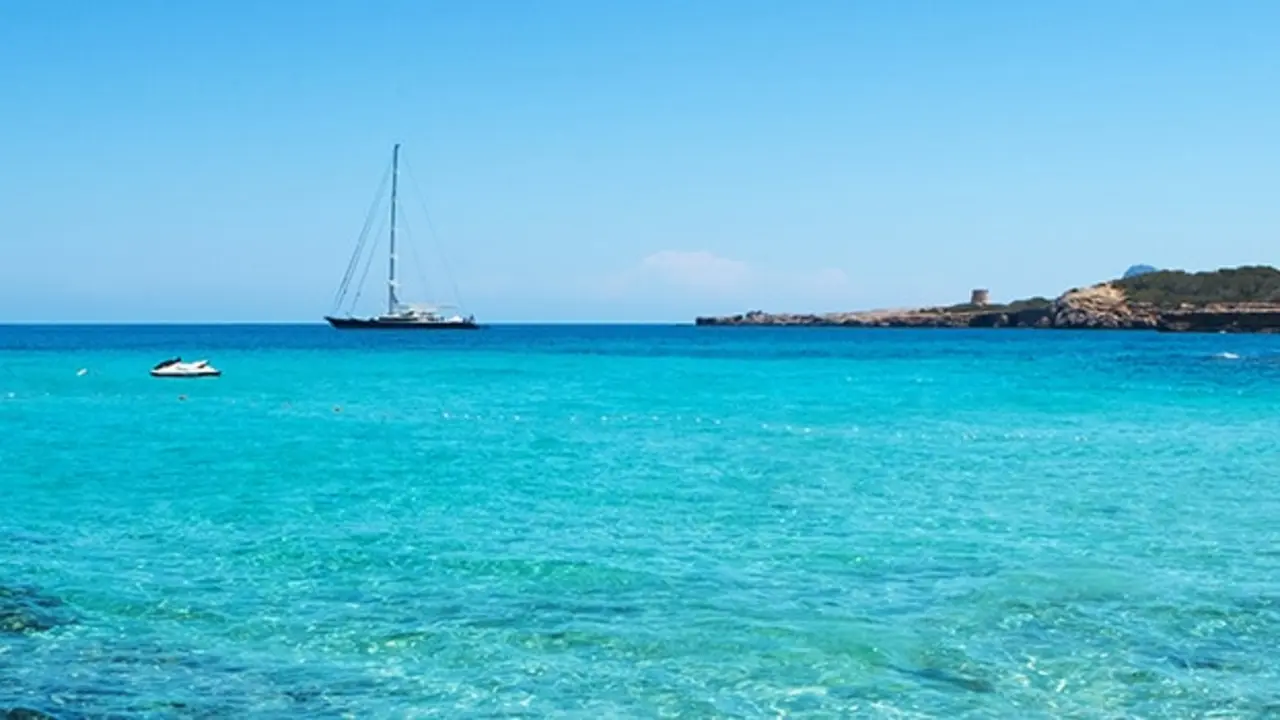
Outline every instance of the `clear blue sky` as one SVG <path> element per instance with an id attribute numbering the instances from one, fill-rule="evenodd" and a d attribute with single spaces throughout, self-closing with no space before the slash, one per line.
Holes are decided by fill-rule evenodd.
<path id="1" fill-rule="evenodd" d="M 1132 262 L 1193 269 L 1280 261 L 1280 2 L 1145 0 L 998 1 L 562 0 L 223 2 L 12 0 L 0 4 L 0 321 L 311 321 L 326 313 L 395 140 L 403 143 L 441 240 L 430 244 L 421 219 L 410 227 L 424 272 L 442 291 L 412 291 L 416 272 L 408 260 L 407 294 L 453 299 L 436 265 L 443 252 L 466 307 L 485 321 L 685 320 L 697 313 L 765 309 L 820 310 L 954 301 L 985 285 L 999 298 L 1051 293 L 1121 273 Z M 415 190 L 404 201 L 411 222 L 421 216 Z M 365 295 L 379 300 L 378 263 Z"/>

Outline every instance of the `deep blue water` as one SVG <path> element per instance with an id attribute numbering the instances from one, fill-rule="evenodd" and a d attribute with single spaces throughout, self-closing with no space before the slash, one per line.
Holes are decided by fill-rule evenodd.
<path id="1" fill-rule="evenodd" d="M 341 333 L 322 326 L 0 327 L 0 707 L 28 706 L 61 717 L 778 717 L 1266 717 L 1280 714 L 1280 338 L 1104 333 L 629 327 L 496 327 L 473 333 Z M 147 368 L 172 354 L 211 360 L 225 376 L 201 381 L 150 379 Z"/>

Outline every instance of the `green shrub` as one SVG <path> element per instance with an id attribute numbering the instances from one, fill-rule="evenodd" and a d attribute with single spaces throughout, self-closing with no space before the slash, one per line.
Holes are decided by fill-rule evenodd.
<path id="1" fill-rule="evenodd" d="M 1123 290 L 1130 302 L 1147 303 L 1160 307 L 1174 307 L 1182 304 L 1201 305 L 1216 303 L 1265 303 L 1280 302 L 1280 270 L 1267 266 L 1246 266 L 1213 271 L 1190 273 L 1182 271 L 1158 271 L 1115 281 L 1115 285 Z"/>

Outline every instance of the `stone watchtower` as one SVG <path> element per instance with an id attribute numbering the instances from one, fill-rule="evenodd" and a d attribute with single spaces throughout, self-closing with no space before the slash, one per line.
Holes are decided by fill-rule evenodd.
<path id="1" fill-rule="evenodd" d="M 989 291 L 986 289 L 973 289 L 971 295 L 970 304 L 976 306 L 985 306 L 989 304 Z"/>

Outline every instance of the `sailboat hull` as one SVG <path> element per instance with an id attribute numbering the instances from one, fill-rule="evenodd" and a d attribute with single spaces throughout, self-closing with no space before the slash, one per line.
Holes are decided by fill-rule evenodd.
<path id="1" fill-rule="evenodd" d="M 467 320 L 456 321 L 402 320 L 390 320 L 378 318 L 349 318 L 327 317 L 325 319 L 333 328 L 347 330 L 401 330 L 405 331 L 430 330 L 475 330 L 481 327 L 473 321 Z"/>
<path id="2" fill-rule="evenodd" d="M 412 331 L 474 330 L 479 328 L 473 316 L 439 312 L 444 307 L 460 310 L 455 306 L 427 306 L 401 303 L 398 294 L 397 269 L 397 204 L 400 145 L 394 144 L 390 174 L 391 186 L 389 216 L 390 224 L 388 240 L 387 311 L 383 315 L 360 317 L 344 317 L 326 316 L 325 320 L 333 328 L 344 330 L 379 330 Z M 367 237 L 368 223 L 352 256 L 331 312 L 341 312 L 356 269 Z M 381 200 L 381 187 L 375 204 Z"/>

